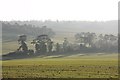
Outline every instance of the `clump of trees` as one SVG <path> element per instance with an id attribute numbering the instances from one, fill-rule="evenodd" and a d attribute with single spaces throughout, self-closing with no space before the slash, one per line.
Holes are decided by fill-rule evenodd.
<path id="1" fill-rule="evenodd" d="M 31 43 L 35 45 L 35 53 L 43 53 L 50 52 L 48 53 L 52 52 L 53 45 L 53 41 L 47 36 L 49 35 L 40 35 L 35 39 L 31 42 Z"/>
<path id="2" fill-rule="evenodd" d="M 86 52 L 88 50 L 89 53 L 90 51 L 93 52 L 117 52 L 118 50 L 118 36 L 117 36 L 110 34 L 103 34 L 105 35 L 101 34 L 98 34 L 98 35 L 94 33 L 86 32 L 80 32 L 82 33 L 78 33 L 75 35 L 76 43 L 78 43 L 80 46 L 80 48 L 85 50 Z"/>
<path id="3" fill-rule="evenodd" d="M 51 53 L 59 53 L 57 54 L 61 53 L 63 54 L 79 52 L 86 53 L 111 53 L 118 52 L 118 36 L 117 36 L 110 34 L 99 34 L 87 32 L 80 32 L 82 33 L 77 33 L 75 36 L 75 43 L 70 43 L 70 41 L 66 38 L 65 37 L 62 44 L 61 42 L 61 44 L 57 42 L 58 43 L 56 43 L 49 38 L 48 35 L 40 35 L 35 39 L 31 42 L 31 43 L 35 45 L 35 54 Z"/>
<path id="4" fill-rule="evenodd" d="M 53 45 L 50 46 L 54 46 L 51 48 L 51 52 L 54 51 L 59 53 L 63 53 L 78 52 L 93 53 L 93 52 L 97 53 L 96 52 L 100 53 L 104 52 L 105 53 L 111 53 L 118 52 L 118 37 L 117 35 L 109 34 L 99 34 L 87 32 L 80 32 L 82 33 L 77 33 L 75 36 L 75 43 L 72 44 L 72 42 L 71 44 L 67 38 L 64 38 L 64 40 L 62 44 L 58 43 L 57 43 Z M 55 48 L 53 51 L 53 47 L 55 46 Z"/>

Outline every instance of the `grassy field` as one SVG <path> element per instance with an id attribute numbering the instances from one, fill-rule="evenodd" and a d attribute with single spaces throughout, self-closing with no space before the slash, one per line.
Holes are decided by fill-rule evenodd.
<path id="1" fill-rule="evenodd" d="M 2 61 L 3 65 L 3 77 L 6 78 L 117 78 L 118 76 L 118 65 L 117 54 L 99 54 L 83 55 L 78 54 L 74 55 L 64 56 L 60 57 L 60 55 L 48 56 L 40 57 L 42 56 L 35 58 L 24 59 L 20 59 L 12 60 Z"/>
<path id="2" fill-rule="evenodd" d="M 2 61 L 2 67 L 3 65 L 2 74 L 4 78 L 117 78 L 118 76 L 118 57 L 117 53 L 109 54 L 102 53 L 96 54 L 98 53 L 92 53 L 86 54 L 84 55 L 80 53 L 81 54 L 77 53 L 79 54 L 69 55 L 59 55 L 45 56 L 41 56 L 33 58 L 25 59 L 17 59 Z M 5 54 L 11 51 L 15 51 L 18 47 L 19 46 L 17 42 L 17 41 L 15 42 L 4 42 L 2 48 L 2 54 Z M 65 39 L 61 37 L 58 37 L 60 38 L 53 41 L 57 42 L 61 42 Z M 28 45 L 30 49 L 34 49 L 34 46 L 30 44 L 30 41 L 28 41 Z"/>

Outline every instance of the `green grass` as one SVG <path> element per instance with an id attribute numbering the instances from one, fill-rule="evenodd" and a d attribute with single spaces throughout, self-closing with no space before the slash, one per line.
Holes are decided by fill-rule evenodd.
<path id="1" fill-rule="evenodd" d="M 114 53 L 115 54 L 96 54 L 90 53 L 87 55 L 80 55 L 81 53 L 80 54 L 70 55 L 63 55 L 60 57 L 58 57 L 62 55 L 57 55 L 56 55 L 40 57 L 25 59 L 18 59 L 12 60 L 2 61 L 3 65 L 2 64 L 3 68 L 2 71 L 4 79 L 5 78 L 36 78 L 34 77 L 43 78 L 117 78 L 118 76 L 118 61 L 117 57 L 118 55 Z M 19 46 L 17 42 L 17 41 L 15 42 L 9 42 L 3 43 L 2 50 L 2 54 L 5 54 L 11 51 L 15 51 L 18 47 Z M 64 39 L 63 37 L 56 37 L 58 38 L 53 40 L 56 42 L 58 42 L 62 43 Z M 34 46 L 30 44 L 30 41 L 28 41 L 28 45 L 30 49 L 34 49 Z"/>
<path id="2" fill-rule="evenodd" d="M 3 77 L 6 78 L 36 78 L 34 77 L 43 78 L 117 78 L 118 76 L 118 65 L 117 54 L 96 55 L 92 54 L 94 55 L 90 55 L 78 56 L 79 55 L 66 56 L 62 58 L 54 58 L 54 56 L 46 56 L 42 58 L 38 57 L 39 58 L 22 59 L 14 60 L 3 61 Z"/>

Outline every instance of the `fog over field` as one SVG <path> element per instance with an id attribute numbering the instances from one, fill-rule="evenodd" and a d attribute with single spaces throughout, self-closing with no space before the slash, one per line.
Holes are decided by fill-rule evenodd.
<path id="1" fill-rule="evenodd" d="M 53 80 L 53 78 L 62 80 L 77 79 L 84 80 L 82 79 L 89 80 L 87 79 L 96 80 L 98 79 L 103 80 L 114 80 L 119 78 L 118 49 L 120 49 L 120 34 L 118 34 L 118 22 L 120 17 L 118 15 L 120 12 L 120 10 L 118 12 L 118 8 L 120 9 L 120 1 L 118 5 L 118 0 L 1 0 L 0 8 L 1 12 L 0 17 L 0 60 L 1 65 L 0 72 L 0 78 L 11 79 L 23 79 L 28 80 L 31 78 L 47 80 L 48 79 Z"/>
<path id="2" fill-rule="evenodd" d="M 51 28 L 54 28 L 52 29 L 59 33 L 60 32 L 74 32 L 72 33 L 77 32 L 83 32 L 81 31 L 86 32 L 90 32 L 101 33 L 105 33 L 110 34 L 108 33 L 117 34 L 117 29 L 118 31 L 117 27 L 118 28 L 117 20 L 113 20 L 113 21 L 100 22 L 94 21 L 93 22 L 89 21 L 59 21 L 61 22 L 57 21 L 57 22 L 46 21 L 42 23 L 40 22 L 41 23 L 37 22 L 33 22 L 33 24 L 35 24 L 39 26 L 39 25 L 43 26 L 41 25 L 45 25 Z"/>

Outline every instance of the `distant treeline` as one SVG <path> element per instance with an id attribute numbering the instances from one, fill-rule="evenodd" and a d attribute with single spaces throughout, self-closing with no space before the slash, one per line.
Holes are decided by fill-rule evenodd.
<path id="1" fill-rule="evenodd" d="M 46 25 L 48 27 L 53 29 L 56 33 L 56 34 L 60 32 L 66 32 L 64 33 L 71 32 L 76 32 L 74 33 L 83 31 L 87 32 L 91 32 L 100 33 L 106 34 L 104 33 L 109 34 L 107 33 L 117 34 L 118 28 L 118 22 L 117 20 L 105 21 L 60 21 L 58 20 L 54 21 L 48 20 L 42 21 L 32 20 L 30 21 L 2 21 L 2 23 L 8 23 L 13 24 L 18 23 L 20 25 L 25 25 L 23 24 L 30 25 L 34 25 L 36 27 L 40 27 Z"/>
<path id="2" fill-rule="evenodd" d="M 91 51 L 94 52 L 118 52 L 118 36 L 116 36 L 112 34 L 103 34 L 105 35 L 101 34 L 97 35 L 96 33 L 92 33 L 88 32 L 84 33 L 86 32 L 80 32 L 82 33 L 78 33 L 75 35 L 76 43 L 78 43 L 80 45 L 80 49 L 84 51 L 91 52 Z"/>
<path id="3" fill-rule="evenodd" d="M 17 39 L 16 36 L 23 34 L 25 34 L 29 36 L 37 36 L 42 34 L 46 34 L 50 37 L 52 37 L 56 34 L 55 33 L 51 28 L 47 28 L 47 26 L 36 27 L 33 25 L 28 24 L 30 25 L 26 24 L 22 25 L 24 24 L 21 25 L 17 23 L 11 24 L 13 23 L 5 22 L 6 23 L 2 22 L 2 37 L 3 41 L 6 40 L 16 40 Z"/>
<path id="4" fill-rule="evenodd" d="M 118 36 L 117 36 L 110 34 L 104 34 L 106 35 L 101 34 L 97 35 L 96 33 L 84 32 L 80 32 L 82 33 L 78 33 L 73 37 L 75 38 L 75 42 L 73 43 L 70 42 L 68 38 L 67 40 L 67 36 L 66 39 L 65 37 L 63 43 L 55 42 L 50 39 L 51 38 L 46 38 L 47 35 L 42 35 L 36 39 L 34 40 L 33 41 L 34 45 L 35 43 L 35 50 L 33 50 L 31 51 L 36 53 L 35 54 L 53 53 L 60 54 L 65 54 L 69 53 L 67 54 L 73 53 L 71 54 L 75 53 L 73 54 L 78 53 L 117 53 L 118 51 Z M 25 52 L 26 54 L 27 49 Z"/>

